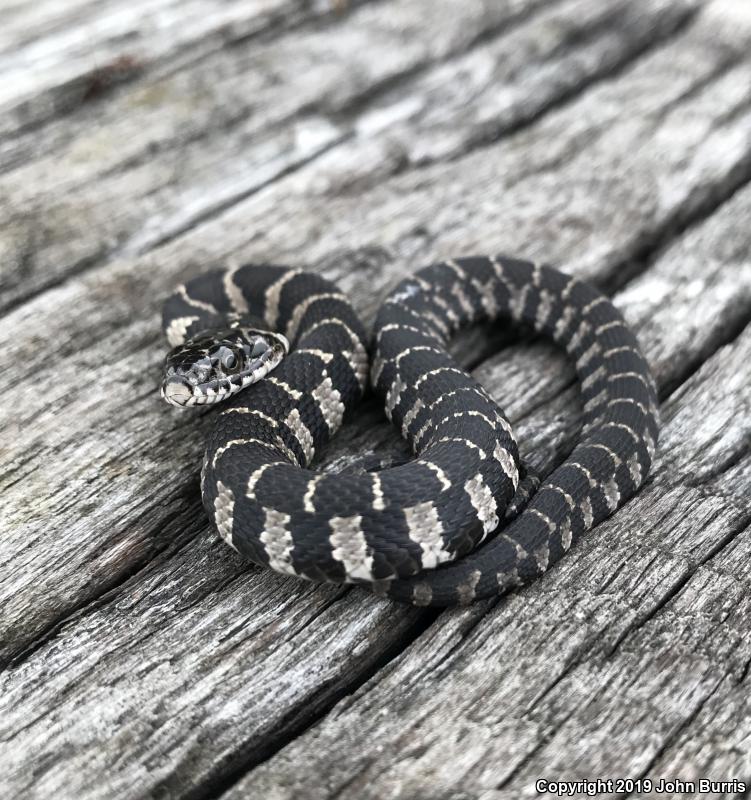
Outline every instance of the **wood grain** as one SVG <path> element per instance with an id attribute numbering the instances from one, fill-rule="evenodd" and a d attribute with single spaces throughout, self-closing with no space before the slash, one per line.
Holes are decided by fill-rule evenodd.
<path id="1" fill-rule="evenodd" d="M 74 2 L 6 5 L 0 64 L 35 67 L 3 88 L 0 138 L 0 332 L 9 402 L 3 403 L 3 528 L 0 540 L 0 795 L 15 798 L 250 797 L 497 798 L 533 796 L 536 777 L 749 778 L 749 533 L 751 522 L 751 230 L 751 20 L 740 4 L 686 0 L 449 2 L 285 3 L 153 2 L 144 18 L 137 4 Z M 389 285 L 432 258 L 498 250 L 540 258 L 594 280 L 612 294 L 639 335 L 660 384 L 665 427 L 653 475 L 643 491 L 537 583 L 515 594 L 460 610 L 430 613 L 375 599 L 360 589 L 310 585 L 246 566 L 208 529 L 198 499 L 197 470 L 211 415 L 177 413 L 158 403 L 160 300 L 175 283 L 214 264 L 266 259 L 309 266 L 340 282 L 368 321 Z M 571 369 L 553 348 L 494 329 L 470 332 L 456 344 L 459 357 L 507 409 L 529 460 L 545 471 L 563 459 L 578 431 L 578 396 Z M 404 451 L 379 409 L 369 400 L 322 456 L 323 468 L 341 468 L 354 453 Z M 140 67 L 84 97 L 97 62 L 136 52 Z"/>

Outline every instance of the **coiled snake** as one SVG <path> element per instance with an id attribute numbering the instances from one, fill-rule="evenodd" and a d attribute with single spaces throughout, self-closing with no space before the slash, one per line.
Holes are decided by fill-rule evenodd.
<path id="1" fill-rule="evenodd" d="M 376 318 L 370 364 L 364 329 L 347 299 L 334 285 L 316 274 L 264 264 L 205 274 L 180 287 L 166 302 L 162 321 L 173 350 L 167 358 L 162 394 L 172 405 L 198 405 L 222 400 L 252 382 L 256 385 L 226 402 L 210 435 L 201 473 L 202 502 L 222 537 L 245 557 L 281 572 L 315 580 L 365 584 L 375 592 L 418 605 L 451 605 L 502 592 L 538 577 L 570 548 L 581 534 L 611 514 L 641 486 L 650 467 L 658 431 L 657 397 L 653 379 L 635 338 L 612 303 L 589 284 L 547 267 L 504 257 L 472 257 L 430 265 L 400 283 L 384 301 Z M 509 504 L 527 500 L 519 478 L 524 474 L 510 424 L 491 396 L 446 353 L 447 341 L 459 327 L 497 316 L 527 324 L 564 348 L 575 364 L 583 401 L 583 432 L 572 453 L 538 488 L 521 512 L 505 526 L 501 523 Z M 367 388 L 369 368 L 372 385 L 391 420 L 415 452 L 411 462 L 377 471 L 355 470 L 334 474 L 308 470 L 318 450 L 333 435 Z"/>

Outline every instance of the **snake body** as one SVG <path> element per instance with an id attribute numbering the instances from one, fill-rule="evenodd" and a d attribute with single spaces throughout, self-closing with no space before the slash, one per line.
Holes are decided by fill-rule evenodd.
<path id="1" fill-rule="evenodd" d="M 503 592 L 538 577 L 570 548 L 581 534 L 611 514 L 641 486 L 649 471 L 659 430 L 655 384 L 634 335 L 610 300 L 585 282 L 548 267 L 505 257 L 476 257 L 446 261 L 426 267 L 400 283 L 383 302 L 375 321 L 370 362 L 365 331 L 347 298 L 322 276 L 283 267 L 255 265 L 208 273 L 180 287 L 165 304 L 163 324 L 171 343 L 179 348 L 206 329 L 245 319 L 287 338 L 291 351 L 268 375 L 226 403 L 210 435 L 201 473 L 202 502 L 221 536 L 245 557 L 277 571 L 315 580 L 364 584 L 379 594 L 418 605 L 452 605 Z M 520 498 L 523 469 L 511 427 L 501 409 L 478 383 L 455 363 L 445 347 L 457 328 L 498 317 L 529 326 L 564 348 L 575 365 L 583 402 L 583 432 L 569 457 L 544 480 L 521 513 L 503 526 L 504 513 Z M 310 471 L 310 464 L 366 390 L 369 376 L 388 416 L 415 452 L 413 461 L 378 471 L 354 470 L 333 474 Z"/>

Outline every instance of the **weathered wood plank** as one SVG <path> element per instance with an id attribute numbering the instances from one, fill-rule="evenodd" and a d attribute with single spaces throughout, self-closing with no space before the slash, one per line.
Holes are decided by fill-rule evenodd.
<path id="1" fill-rule="evenodd" d="M 738 24 L 719 36 L 716 5 L 687 33 L 496 148 L 462 154 L 491 131 L 473 118 L 448 150 L 445 130 L 436 125 L 434 158 L 457 158 L 389 178 L 381 157 L 383 134 L 367 108 L 353 110 L 354 134 L 318 159 L 148 255 L 97 268 L 16 309 L 3 322 L 15 402 L 2 421 L 18 441 L 4 441 L 7 468 L 2 486 L 14 526 L 1 538 L 4 657 L 35 647 L 2 675 L 0 776 L 8 795 L 99 797 L 212 794 L 302 730 L 422 631 L 432 617 L 351 591 L 305 585 L 245 567 L 206 531 L 197 500 L 196 467 L 209 418 L 179 418 L 155 406 L 157 298 L 180 277 L 228 256 L 308 258 L 351 291 L 360 309 L 370 314 L 381 290 L 420 259 L 470 250 L 522 250 L 551 257 L 610 286 L 626 283 L 641 260 L 679 225 L 707 212 L 749 177 L 749 65 L 742 57 L 747 35 Z M 675 754 L 711 759 L 682 735 L 705 718 L 715 732 L 726 718 L 710 698 L 715 678 L 728 684 L 745 677 L 749 658 L 732 629 L 710 668 L 687 654 L 674 681 L 661 680 L 658 668 L 675 642 L 658 635 L 724 589 L 711 572 L 706 594 L 697 578 L 736 547 L 751 511 L 733 489 L 748 483 L 748 332 L 681 386 L 695 368 L 748 322 L 750 285 L 747 225 L 751 201 L 746 190 L 628 285 L 618 300 L 640 328 L 666 393 L 680 385 L 666 407 L 669 423 L 660 467 L 649 490 L 542 582 L 507 600 L 447 614 L 324 723 L 252 773 L 240 790 L 292 791 L 302 762 L 329 775 L 302 788 L 326 797 L 342 786 L 382 795 L 461 785 L 517 796 L 536 770 L 569 756 L 573 770 L 589 768 L 592 751 L 566 749 L 575 732 L 617 731 L 588 697 L 588 680 L 613 707 L 626 696 L 642 714 L 652 701 L 668 706 L 648 751 L 638 750 L 649 722 L 613 716 L 641 728 L 622 748 L 602 749 L 606 768 L 675 761 Z M 559 361 L 539 347 L 513 348 L 477 373 L 501 397 L 513 392 L 512 417 L 541 465 L 559 458 L 575 426 L 574 395 Z M 394 447 L 395 437 L 369 407 L 327 455 L 330 461 L 353 446 Z M 719 400 L 710 422 L 700 417 L 709 390 L 730 377 L 742 382 L 734 394 Z M 61 376 L 39 396 L 39 371 L 54 344 Z M 431 136 L 420 115 L 406 115 L 399 135 Z M 383 97 L 378 113 L 398 105 L 400 93 L 423 91 L 408 82 Z M 695 641 L 711 641 L 718 613 L 710 609 Z M 637 666 L 652 677 L 643 695 L 631 679 Z M 353 749 L 351 764 L 331 763 L 343 741 Z M 458 743 L 450 774 L 444 757 L 450 736 Z M 409 750 L 424 715 L 423 752 Z M 689 702 L 677 707 L 683 684 L 693 687 Z M 688 513 L 708 521 L 705 530 L 683 519 Z M 379 712 L 398 702 L 399 721 Z M 732 752 L 719 754 L 728 769 L 738 763 Z M 82 352 L 81 342 L 91 337 L 98 347 Z M 745 610 L 732 622 L 742 632 Z"/>
<path id="2" fill-rule="evenodd" d="M 351 13 L 334 17 L 331 26 L 297 25 L 298 30 L 285 31 L 283 26 L 269 24 L 268 36 L 252 37 L 224 29 L 223 46 L 190 62 L 159 70 L 152 67 L 134 87 L 128 87 L 110 103 L 82 105 L 77 112 L 35 131 L 35 146 L 28 150 L 31 162 L 49 155 L 47 141 L 70 143 L 80 139 L 79 156 L 95 126 L 113 130 L 94 150 L 91 169 L 111 169 L 132 159 L 134 150 L 145 155 L 159 146 L 174 150 L 204 133 L 231 125 L 232 121 L 255 117 L 256 126 L 280 120 L 318 102 L 328 106 L 372 89 L 373 82 L 394 79 L 463 48 L 501 26 L 513 26 L 541 5 L 540 0 L 504 0 L 489 6 L 481 0 L 455 9 L 457 26 L 447 29 L 425 15 L 424 6 L 397 1 L 390 4 L 388 16 L 378 6 L 359 8 L 360 3 L 348 3 Z M 375 59 L 366 55 L 382 48 L 399 56 Z M 308 12 L 326 10 L 329 2 L 305 5 Z M 11 152 L 25 145 L 9 141 L 5 145 Z M 234 12 L 248 14 L 253 19 L 258 7 Z M 121 133 L 124 124 L 132 141 Z M 299 9 L 299 3 L 279 7 Z M 318 19 L 311 13 L 301 19 Z M 210 41 L 211 28 L 204 33 Z M 369 35 L 374 40 L 368 49 Z"/>
<path id="3" fill-rule="evenodd" d="M 621 0 L 605 7 L 581 0 L 556 3 L 535 16 L 536 0 L 493 4 L 494 11 L 481 14 L 476 2 L 430 10 L 413 1 L 390 4 L 388 26 L 375 27 L 383 12 L 366 6 L 342 21 L 335 32 L 328 28 L 290 32 L 263 46 L 250 41 L 167 77 L 125 90 L 115 103 L 102 105 L 60 125 L 68 135 L 79 126 L 78 135 L 0 178 L 0 191 L 15 199 L 4 215 L 0 246 L 6 256 L 0 267 L 0 309 L 114 255 L 135 255 L 179 234 L 347 138 L 375 144 L 366 160 L 372 181 L 414 162 L 440 155 L 436 149 L 450 130 L 453 143 L 467 146 L 488 133 L 488 119 L 494 116 L 505 129 L 517 126 L 684 24 L 695 6 L 686 0 L 661 0 L 637 5 Z M 341 153 L 340 165 L 347 165 L 350 182 L 365 178 L 358 163 Z M 505 108 L 490 102 L 504 86 Z M 457 17 L 454 27 L 441 23 L 450 10 Z M 426 103 L 441 111 L 432 117 L 421 112 Z M 398 53 L 399 57 L 373 59 L 373 52 Z M 465 91 L 446 96 L 448 85 L 463 86 Z M 478 37 L 491 38 L 462 55 Z M 386 91 L 382 104 L 372 108 L 380 92 Z M 410 153 L 421 142 L 426 151 Z"/>
<path id="4" fill-rule="evenodd" d="M 209 555 L 201 559 L 201 547 L 210 549 L 216 546 L 204 538 L 191 543 L 175 558 L 149 568 L 128 586 L 124 595 L 117 596 L 100 610 L 94 610 L 63 631 L 60 640 L 44 646 L 24 664 L 8 673 L 9 683 L 5 685 L 9 708 L 24 708 L 22 722 L 18 728 L 10 727 L 5 733 L 15 732 L 15 738 L 27 742 L 27 747 L 38 756 L 40 743 L 32 739 L 37 731 L 43 731 L 46 739 L 50 720 L 56 720 L 62 728 L 59 739 L 49 743 L 49 752 L 56 751 L 73 737 L 79 745 L 91 742 L 90 748 L 99 740 L 101 729 L 95 737 L 85 722 L 91 718 L 91 704 L 105 699 L 119 685 L 116 695 L 130 708 L 145 707 L 162 709 L 154 720 L 137 715 L 133 724 L 138 726 L 138 734 L 131 729 L 122 730 L 121 706 L 114 702 L 112 716 L 106 718 L 114 736 L 116 727 L 121 733 L 118 746 L 133 741 L 158 743 L 160 755 L 169 752 L 166 766 L 151 778 L 140 773 L 129 773 L 127 778 L 115 776 L 111 789 L 115 793 L 122 792 L 132 779 L 141 787 L 144 781 L 154 780 L 157 786 L 181 793 L 189 783 L 232 767 L 233 759 L 256 758 L 264 736 L 271 728 L 278 737 L 284 729 L 272 715 L 270 719 L 260 712 L 261 708 L 279 710 L 300 708 L 300 700 L 308 696 L 296 685 L 284 703 L 272 694 L 282 674 L 293 675 L 291 655 L 286 653 L 276 662 L 268 652 L 268 641 L 264 643 L 261 667 L 263 677 L 251 687 L 240 686 L 227 679 L 227 653 L 232 652 L 234 666 L 245 663 L 258 669 L 259 652 L 253 649 L 254 637 L 245 643 L 248 626 L 255 631 L 254 624 L 265 625 L 262 609 L 265 596 L 271 610 L 278 611 L 278 603 L 284 598 L 294 605 L 294 610 L 284 606 L 280 619 L 293 619 L 296 614 L 315 614 L 331 597 L 332 590 L 307 587 L 269 575 L 243 571 L 226 573 L 227 557 L 221 548 L 216 554 L 213 574 L 205 565 L 212 559 Z M 171 661 L 175 647 L 180 653 L 189 650 L 191 660 L 185 670 L 195 680 L 200 673 L 206 682 L 198 681 L 206 694 L 192 699 L 199 703 L 198 708 L 205 712 L 204 697 L 217 697 L 216 717 L 211 720 L 216 732 L 217 749 L 199 745 L 182 731 L 176 731 L 172 749 L 165 746 L 164 738 L 148 733 L 161 725 L 160 719 L 173 718 L 183 705 L 185 687 L 174 686 L 174 665 Z M 702 279 L 704 262 L 718 256 L 711 249 L 729 240 L 728 230 L 744 230 L 737 223 L 748 211 L 748 197 L 740 196 L 747 205 L 728 206 L 724 219 L 718 214 L 717 227 L 708 244 L 689 240 L 684 252 L 672 255 L 664 268 L 664 281 L 676 276 L 675 265 L 688 252 L 694 252 L 697 275 L 686 282 L 685 295 L 688 300 L 698 304 L 701 294 L 691 290 L 691 282 Z M 357 593 L 349 593 L 344 600 L 322 613 L 320 617 L 339 638 L 343 634 L 338 625 L 363 615 L 366 608 L 373 614 L 393 613 L 397 617 L 386 618 L 384 636 L 397 620 L 404 621 L 403 611 L 376 604 Z M 441 624 L 432 629 L 417 645 L 424 657 L 421 668 L 441 658 L 442 648 L 452 648 L 458 630 L 466 630 L 473 624 L 479 611 L 443 615 Z M 708 315 L 718 327 L 706 329 L 699 346 L 707 353 L 727 332 L 722 314 L 727 310 L 737 309 L 735 299 L 722 282 L 723 271 L 718 269 L 715 279 L 707 282 L 707 295 L 717 313 Z M 256 712 L 268 727 L 245 739 L 241 748 L 233 750 L 228 743 L 239 726 L 248 724 L 237 702 Z M 73 780 L 72 764 L 53 758 L 41 758 L 48 767 L 42 776 L 40 791 L 50 791 L 64 775 L 66 781 Z M 531 602 L 524 627 L 525 637 L 533 621 L 550 618 L 550 599 L 542 586 L 528 591 L 542 593 L 539 602 Z M 234 617 L 236 623 L 234 631 L 224 658 L 217 652 L 216 631 L 225 631 L 228 626 L 227 620 Z M 51 689 L 68 698 L 68 706 L 49 708 L 48 698 Z M 668 314 L 667 327 L 663 330 L 659 325 L 659 314 L 655 323 L 663 341 L 668 339 L 668 332 L 675 328 L 672 316 Z M 229 584 L 238 588 L 231 608 L 227 607 L 223 585 Z M 321 630 L 313 625 L 301 625 L 312 637 L 307 642 L 320 642 Z M 380 635 L 379 623 L 384 619 L 379 616 L 365 630 L 365 636 Z M 209 630 L 188 636 L 188 631 L 194 629 L 198 620 L 209 620 Z M 309 671 L 322 655 L 314 647 L 309 659 L 304 661 L 304 668 Z M 350 662 L 342 654 L 334 662 L 334 674 L 339 674 L 343 662 L 348 666 Z M 320 685 L 315 681 L 309 681 L 307 673 L 300 678 L 310 692 Z M 187 623 L 182 621 L 187 607 L 196 602 L 196 616 L 190 615 Z M 29 710 L 36 707 L 41 715 L 37 723 L 29 723 Z M 289 592 L 304 592 L 299 607 L 295 606 Z M 241 604 L 248 602 L 249 591 L 260 606 L 248 609 Z M 638 306 L 650 292 L 643 290 L 634 294 Z M 94 700 L 91 696 L 91 685 L 99 686 L 106 684 Z M 43 687 L 39 679 L 40 666 L 51 684 Z M 734 311 L 740 323 L 748 308 L 741 303 L 740 311 Z M 156 659 L 143 660 L 155 647 L 160 655 Z M 228 713 L 221 702 L 235 701 L 235 707 Z M 298 653 L 303 641 L 298 638 L 290 649 Z M 645 277 L 647 287 L 655 279 L 650 270 Z M 743 285 L 748 286 L 747 263 L 740 262 L 745 268 Z M 223 746 L 231 749 L 226 761 L 222 761 Z M 133 628 L 140 631 L 141 642 L 134 641 Z M 263 587 L 263 592 L 257 596 L 250 586 Z M 108 680 L 114 670 L 125 677 Z M 345 652 L 353 646 L 353 640 L 347 637 Z M 201 565 L 196 574 L 189 566 L 197 562 Z M 676 345 L 677 350 L 691 346 L 682 341 Z M 169 778 L 177 764 L 179 777 Z M 343 609 L 349 609 L 352 603 L 352 617 L 347 617 Z M 742 241 L 735 244 L 740 253 L 745 245 Z M 241 628 L 236 615 L 244 612 Z M 84 652 L 90 654 L 78 669 Z M 504 742 L 502 737 L 494 746 L 501 747 Z M 218 588 L 216 596 L 211 593 L 211 586 Z M 138 673 L 138 664 L 148 677 Z M 130 676 L 136 672 L 136 687 Z M 212 606 L 219 597 L 220 608 Z M 372 657 L 373 651 L 366 648 L 365 653 Z M 208 669 L 209 675 L 205 676 L 201 669 Z M 220 686 L 228 691 L 221 695 Z M 103 635 L 108 646 L 103 648 Z M 196 576 L 200 576 L 199 584 L 195 584 Z M 443 640 L 436 645 L 435 637 Z M 691 418 L 685 423 L 691 427 Z M 137 688 L 136 698 L 131 696 Z M 657 304 L 657 311 L 664 307 Z M 671 362 L 660 369 L 667 369 Z M 619 620 L 623 609 L 619 609 Z"/>
<path id="5" fill-rule="evenodd" d="M 3 181 L 3 190 L 15 198 L 14 208 L 8 210 L 8 235 L 3 247 L 8 253 L 3 305 L 17 301 L 36 290 L 128 246 L 129 238 L 146 227 L 146 235 L 173 227 L 185 227 L 188 221 L 260 186 L 334 141 L 343 132 L 325 119 L 327 98 L 342 102 L 395 77 L 460 48 L 491 26 L 506 22 L 535 6 L 532 0 L 499 3 L 493 15 L 477 15 L 477 5 L 469 3 L 454 34 L 424 24 L 424 8 L 403 2 L 390 9 L 393 25 L 382 30 L 378 43 L 387 51 L 400 51 L 400 59 L 373 59 L 367 55 L 366 39 L 381 16 L 364 7 L 335 29 L 292 32 L 260 45 L 251 39 L 157 80 L 145 81 L 122 93 L 117 102 L 84 107 L 76 117 L 59 121 L 41 133 L 56 146 L 40 144 L 39 135 L 10 149 L 17 162 L 19 147 L 34 154 Z M 318 105 L 322 107 L 293 123 L 294 115 Z M 124 208 L 121 200 L 124 189 L 132 201 Z"/>
<path id="6" fill-rule="evenodd" d="M 106 5 L 96 0 L 75 0 L 62 4 L 54 0 L 41 0 L 32 7 L 22 0 L 6 0 L 3 4 L 3 28 L 0 32 L 0 53 L 18 53 L 31 42 L 37 41 L 53 32 L 58 32 L 74 25 L 76 18 L 83 14 L 90 13 L 95 5 Z"/>
<path id="7" fill-rule="evenodd" d="M 85 2 L 36 4 L 31 14 L 23 8 L 9 18 L 0 37 L 0 69 L 5 77 L 0 92 L 0 137 L 6 137 L 31 126 L 48 122 L 120 83 L 134 79 L 147 69 L 173 70 L 234 42 L 283 24 L 289 25 L 331 11 L 331 3 L 301 4 L 285 0 L 255 0 L 249 3 L 226 3 L 219 0 L 134 0 L 128 4 L 109 0 L 105 2 Z"/>

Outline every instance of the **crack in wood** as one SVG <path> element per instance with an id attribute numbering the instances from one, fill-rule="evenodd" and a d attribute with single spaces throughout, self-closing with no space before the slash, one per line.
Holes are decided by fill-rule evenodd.
<path id="1" fill-rule="evenodd" d="M 629 636 L 645 626 L 662 612 L 684 589 L 701 567 L 705 565 L 721 552 L 741 534 L 748 530 L 751 519 L 751 515 L 749 515 L 717 542 L 715 546 L 703 557 L 693 564 L 689 564 L 685 572 L 679 576 L 664 594 L 654 602 L 645 614 L 636 616 L 632 624 L 629 624 L 613 642 L 609 648 L 603 652 L 606 657 L 612 659 Z"/>
<path id="2" fill-rule="evenodd" d="M 642 42 L 637 41 L 632 48 L 628 48 L 610 64 L 598 71 L 594 71 L 568 91 L 564 91 L 540 108 L 510 125 L 497 127 L 484 132 L 479 132 L 467 142 L 467 149 L 457 153 L 450 158 L 459 158 L 471 150 L 484 148 L 496 142 L 504 136 L 510 136 L 534 123 L 545 115 L 565 107 L 582 94 L 601 83 L 618 77 L 636 61 L 657 48 L 663 46 L 683 34 L 696 19 L 699 11 L 698 7 L 687 7 L 683 16 L 668 20 L 666 24 L 654 27 L 652 37 Z M 581 37 L 573 36 L 567 44 L 574 44 L 578 38 L 586 41 L 601 31 L 607 31 L 609 26 L 613 25 L 617 26 L 625 20 L 627 16 L 621 8 L 602 20 L 592 28 L 581 32 Z"/>
<path id="3" fill-rule="evenodd" d="M 264 763 L 327 715 L 343 699 L 358 692 L 370 682 L 374 676 L 382 671 L 427 629 L 439 615 L 441 610 L 421 610 L 415 617 L 415 621 L 400 638 L 395 641 L 365 668 L 350 676 L 352 681 L 330 694 L 324 685 L 319 691 L 320 696 L 312 695 L 304 707 L 294 709 L 289 715 L 278 720 L 276 733 L 271 733 L 263 747 L 255 747 L 251 753 L 244 752 L 244 741 L 238 741 L 239 749 L 230 762 L 221 765 L 182 795 L 187 800 L 217 800 L 245 774 L 257 766 Z M 317 611 L 314 619 L 326 612 L 342 598 L 342 594 L 338 594 Z M 169 795 L 172 791 L 170 781 L 155 785 L 154 795 L 163 792 Z"/>
<path id="4" fill-rule="evenodd" d="M 643 779 L 650 773 L 659 762 L 662 757 L 669 751 L 671 747 L 680 737 L 684 731 L 688 729 L 707 704 L 714 696 L 724 681 L 726 676 L 722 676 L 717 681 L 713 689 L 703 698 L 686 718 L 676 728 L 672 734 L 667 737 L 662 745 L 655 753 L 641 773 L 638 775 L 637 779 Z M 634 796 L 634 792 L 619 793 L 620 798 L 630 797 Z"/>

